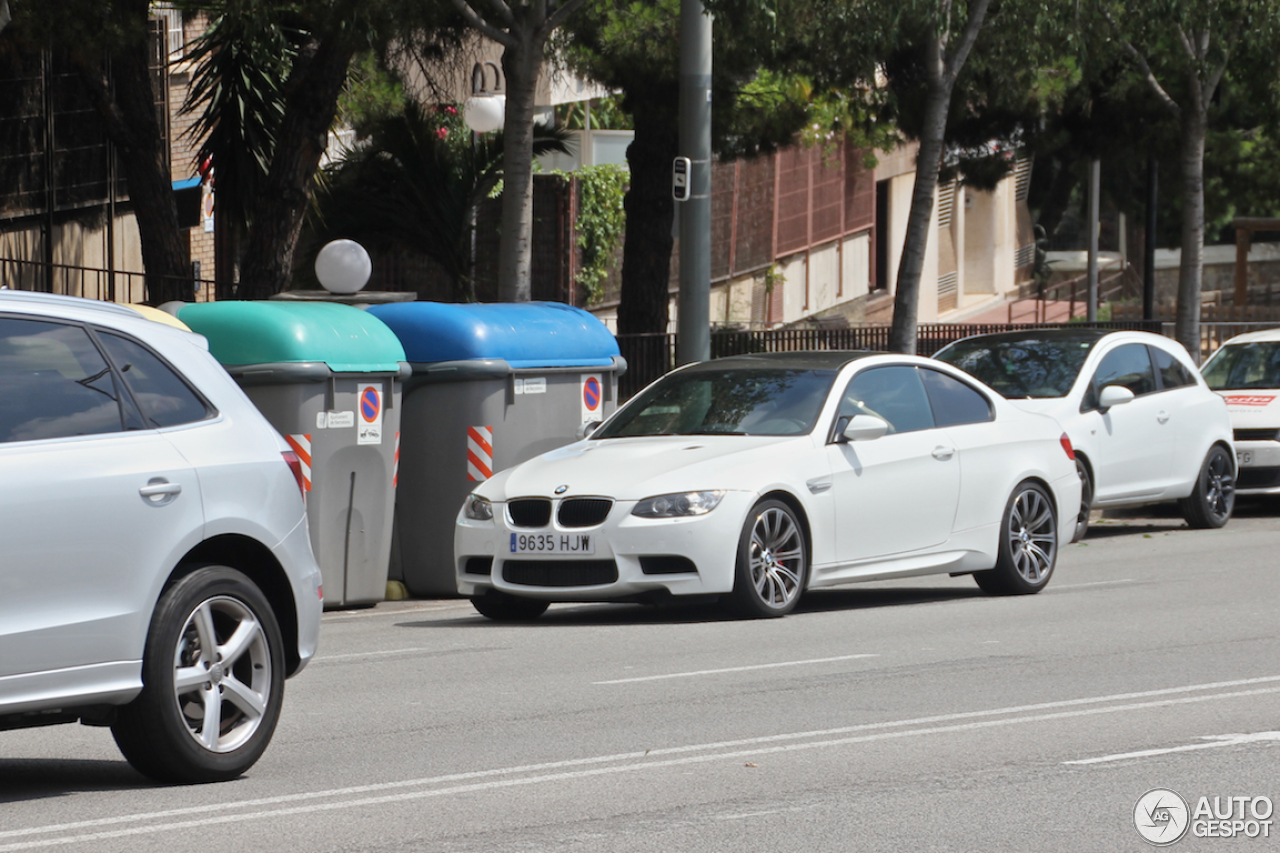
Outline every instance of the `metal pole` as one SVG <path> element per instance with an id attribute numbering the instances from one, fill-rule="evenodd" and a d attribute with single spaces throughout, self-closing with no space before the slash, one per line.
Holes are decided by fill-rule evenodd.
<path id="1" fill-rule="evenodd" d="M 1089 226 L 1087 276 L 1087 320 L 1093 322 L 1097 320 L 1098 300 L 1098 252 L 1099 230 L 1100 160 L 1094 158 L 1090 163 L 1089 186 Z"/>
<path id="2" fill-rule="evenodd" d="M 711 119 L 711 56 L 712 20 L 700 0 L 681 0 L 680 14 L 679 119 L 679 155 L 690 159 L 689 194 L 679 213 L 680 256 L 676 359 L 678 364 L 708 360 L 710 356 L 710 203 L 711 165 L 710 135 Z"/>
<path id="3" fill-rule="evenodd" d="M 1155 271 L 1155 251 L 1158 220 L 1157 213 L 1158 189 L 1158 160 L 1154 157 L 1149 157 L 1146 206 L 1146 235 L 1144 249 L 1143 312 L 1143 320 L 1154 321 Z"/>

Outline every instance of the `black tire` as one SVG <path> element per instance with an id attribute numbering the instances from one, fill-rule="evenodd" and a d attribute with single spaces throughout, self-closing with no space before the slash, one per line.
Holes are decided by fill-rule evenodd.
<path id="1" fill-rule="evenodd" d="M 158 781 L 184 784 L 223 781 L 243 775 L 261 756 L 271 740 L 283 703 L 285 664 L 282 639 L 275 614 L 257 586 L 239 571 L 223 566 L 203 566 L 177 581 L 162 594 L 153 614 L 144 651 L 141 694 L 121 709 L 111 731 L 124 756 L 138 771 Z M 211 720 L 216 725 L 217 735 L 204 735 Z"/>
<path id="2" fill-rule="evenodd" d="M 549 602 L 535 599 L 517 597 L 497 590 L 489 589 L 484 594 L 470 598 L 475 609 L 482 615 L 494 621 L 527 621 L 535 619 L 544 613 L 549 608 Z"/>
<path id="3" fill-rule="evenodd" d="M 1203 463 L 1192 494 L 1179 502 L 1180 511 L 1190 527 L 1198 529 L 1214 529 L 1223 527 L 1229 520 L 1234 509 L 1235 495 L 1235 464 L 1230 454 L 1221 445 L 1215 445 L 1208 453 Z"/>
<path id="4" fill-rule="evenodd" d="M 737 615 L 749 618 L 773 618 L 783 616 L 795 609 L 807 583 L 809 562 L 804 531 L 794 511 L 786 503 L 771 499 L 759 502 L 748 515 L 741 532 L 737 555 L 734 587 L 726 602 L 730 611 Z"/>
<path id="5" fill-rule="evenodd" d="M 1047 585 L 1054 569 L 1058 548 L 1057 515 L 1052 498 L 1043 486 L 1028 480 L 1019 484 L 1008 500 L 1001 524 L 997 564 L 993 569 L 975 573 L 974 578 L 980 588 L 989 594 L 1010 595 L 1037 593 Z"/>
<path id="6" fill-rule="evenodd" d="M 1093 487 L 1092 478 L 1087 465 L 1077 458 L 1076 463 L 1077 472 L 1080 479 L 1082 488 L 1080 509 L 1078 514 L 1076 528 L 1071 542 L 1082 541 L 1088 530 L 1093 494 Z"/>

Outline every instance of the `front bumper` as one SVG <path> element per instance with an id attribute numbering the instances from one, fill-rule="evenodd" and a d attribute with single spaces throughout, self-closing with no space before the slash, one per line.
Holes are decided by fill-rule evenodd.
<path id="1" fill-rule="evenodd" d="M 671 519 L 649 519 L 630 515 L 637 501 L 615 501 L 603 523 L 587 528 L 565 528 L 557 522 L 559 499 L 552 499 L 551 523 L 539 528 L 515 527 L 508 517 L 505 503 L 493 503 L 494 520 L 477 522 L 458 513 L 454 549 L 458 593 L 471 597 L 493 589 L 524 597 L 552 601 L 612 601 L 642 598 L 656 594 L 690 596 L 729 593 L 733 587 L 736 558 L 741 529 L 757 495 L 746 492 L 728 492 L 717 507 L 705 515 Z M 563 536 L 591 535 L 593 553 L 568 555 L 513 554 L 511 534 Z"/>
<path id="2" fill-rule="evenodd" d="M 1234 443 L 1237 461 L 1237 472 L 1236 493 L 1242 495 L 1267 495 L 1280 494 L 1280 441 L 1270 440 L 1253 441 L 1245 440 L 1238 440 Z"/>

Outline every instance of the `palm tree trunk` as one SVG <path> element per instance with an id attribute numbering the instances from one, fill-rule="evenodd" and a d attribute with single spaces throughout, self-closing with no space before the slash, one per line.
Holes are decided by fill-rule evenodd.
<path id="1" fill-rule="evenodd" d="M 337 100 L 344 85 L 354 49 L 351 40 L 329 34 L 323 37 L 315 36 L 300 50 L 286 85 L 286 106 L 268 175 L 254 207 L 241 268 L 242 274 L 237 296 L 244 299 L 265 299 L 286 289 L 292 281 L 294 257 L 304 214 L 311 197 L 312 181 L 328 142 L 328 132 L 335 116 Z"/>
<path id="2" fill-rule="evenodd" d="M 673 245 L 674 202 L 671 191 L 671 164 L 678 151 L 678 123 L 671 107 L 678 93 L 656 91 L 642 102 L 631 101 L 636 136 L 626 151 L 632 178 L 624 199 L 626 227 L 621 276 L 622 280 L 621 298 L 618 310 L 618 330 L 621 334 L 666 333 L 669 321 L 669 291 Z"/>
<path id="3" fill-rule="evenodd" d="M 531 255 L 533 204 L 532 172 L 533 125 L 537 79 L 542 60 L 542 45 L 533 41 L 532 34 L 513 28 L 511 34 L 521 39 L 519 48 L 507 47 L 503 54 L 502 62 L 506 83 L 506 101 L 504 123 L 503 179 L 501 225 L 503 238 L 500 242 L 498 272 L 499 300 L 507 302 L 528 302 L 531 297 Z"/>
<path id="4" fill-rule="evenodd" d="M 914 354 L 917 348 L 917 332 L 920 283 L 927 246 L 942 153 L 950 91 L 939 75 L 930 81 L 926 103 L 924 124 L 917 160 L 911 205 L 896 283 L 893 317 L 890 333 L 889 349 L 894 352 Z"/>
<path id="5" fill-rule="evenodd" d="M 1201 360 L 1199 328 L 1203 274 L 1204 226 L 1204 177 L 1203 170 L 1207 121 L 1206 110 L 1197 105 L 1190 105 L 1183 110 L 1181 155 L 1182 205 L 1181 252 L 1175 326 L 1175 338 L 1188 350 L 1196 364 Z"/>
<path id="6" fill-rule="evenodd" d="M 188 252 L 179 227 L 167 157 L 156 112 L 157 93 L 152 85 L 149 37 L 145 28 L 135 43 L 112 53 L 111 80 L 106 77 L 101 55 L 72 49 L 71 58 L 114 145 L 125 177 L 138 228 L 141 252 L 146 276 L 147 301 L 153 305 L 192 298 Z M 124 29 L 147 17 L 148 0 L 137 0 L 133 4 L 113 3 L 112 13 Z"/>

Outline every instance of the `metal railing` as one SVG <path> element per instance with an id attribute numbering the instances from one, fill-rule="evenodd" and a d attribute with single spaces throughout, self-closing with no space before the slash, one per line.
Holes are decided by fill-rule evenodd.
<path id="1" fill-rule="evenodd" d="M 1088 286 L 1087 273 L 1073 278 L 1036 288 L 1036 292 L 1008 302 L 1008 319 L 1009 323 L 1050 322 L 1049 317 L 1055 308 L 1060 311 L 1062 303 L 1066 303 L 1068 319 L 1078 319 L 1087 315 L 1088 301 Z M 1115 300 L 1141 296 L 1142 281 L 1131 266 L 1125 267 L 1099 275 L 1097 303 L 1101 304 Z"/>
<path id="2" fill-rule="evenodd" d="M 737 354 L 812 350 L 888 350 L 890 326 L 884 323 L 841 328 L 785 329 L 766 331 L 712 331 L 710 351 L 713 359 Z M 627 361 L 627 369 L 619 381 L 619 396 L 623 401 L 675 367 L 676 334 L 617 335 L 620 352 Z M 984 324 L 938 323 L 920 325 L 917 330 L 917 354 L 931 356 L 948 343 L 972 335 L 1042 328 L 1060 328 L 1067 324 L 1056 323 Z M 1093 327 L 1119 330 L 1136 329 L 1157 332 L 1172 331 L 1172 324 L 1137 320 L 1099 323 L 1073 322 L 1071 328 Z"/>
<path id="3" fill-rule="evenodd" d="M 105 301 L 141 303 L 148 298 L 145 273 L 119 270 L 111 271 L 99 268 L 14 259 L 0 258 L 0 286 L 16 290 L 26 290 L 77 296 Z M 171 278 L 191 288 L 193 294 L 200 292 L 213 294 L 213 281 L 188 277 Z"/>

